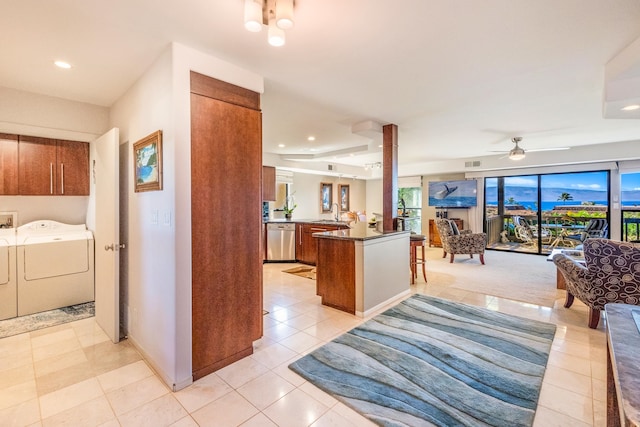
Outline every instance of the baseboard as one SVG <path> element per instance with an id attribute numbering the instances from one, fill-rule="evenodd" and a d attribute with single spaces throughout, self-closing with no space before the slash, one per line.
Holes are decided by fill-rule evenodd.
<path id="1" fill-rule="evenodd" d="M 173 379 L 162 370 L 153 360 L 140 344 L 131 336 L 129 336 L 128 339 L 131 343 L 142 356 L 146 363 L 148 363 L 158 377 L 174 392 L 178 391 L 192 384 L 193 380 L 192 376 L 181 380 L 174 383 Z"/>
<path id="2" fill-rule="evenodd" d="M 411 293 L 412 290 L 408 289 L 396 295 L 364 312 L 356 311 L 355 315 L 362 318 L 366 318 L 370 316 L 386 306 L 396 301 L 403 299 Z"/>

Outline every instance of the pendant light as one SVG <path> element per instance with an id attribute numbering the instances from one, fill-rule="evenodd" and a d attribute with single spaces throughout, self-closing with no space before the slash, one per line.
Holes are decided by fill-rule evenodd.
<path id="1" fill-rule="evenodd" d="M 251 32 L 259 32 L 262 30 L 263 22 L 263 0 L 245 0 L 244 13 L 244 24 L 246 29 Z"/>
<path id="2" fill-rule="evenodd" d="M 276 24 L 276 20 L 275 16 L 270 16 L 268 26 L 268 43 L 273 46 L 279 47 L 285 45 L 285 33 L 283 29 L 279 28 Z"/>
<path id="3" fill-rule="evenodd" d="M 260 32 L 264 24 L 268 24 L 268 43 L 273 46 L 283 46 L 285 43 L 285 31 L 294 27 L 294 0 L 245 0 L 244 7 L 244 25 L 247 30 L 253 32 Z"/>
<path id="4" fill-rule="evenodd" d="M 294 24 L 293 7 L 293 0 L 276 0 L 276 23 L 277 27 L 283 30 L 287 30 L 293 28 Z"/>

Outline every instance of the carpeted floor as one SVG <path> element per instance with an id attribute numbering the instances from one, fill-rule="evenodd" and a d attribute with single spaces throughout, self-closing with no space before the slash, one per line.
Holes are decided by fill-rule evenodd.
<path id="1" fill-rule="evenodd" d="M 565 298 L 564 291 L 556 289 L 556 266 L 551 262 L 547 261 L 546 256 L 497 251 L 485 251 L 485 266 L 481 265 L 477 255 L 472 259 L 467 255 L 456 255 L 453 264 L 449 263 L 449 257 L 442 259 L 442 248 L 427 248 L 427 272 L 428 284 L 441 285 L 456 289 L 500 297 L 546 307 L 553 307 L 556 300 Z"/>
<path id="2" fill-rule="evenodd" d="M 0 321 L 0 338 L 16 335 L 44 328 L 58 325 L 94 316 L 95 314 L 94 302 L 88 302 L 71 306 L 33 314 Z"/>
<path id="3" fill-rule="evenodd" d="M 290 368 L 315 385 L 378 424 L 386 426 L 455 425 L 532 426 L 543 377 L 556 326 L 551 324 L 512 316 L 485 309 L 422 295 L 415 295 L 291 364 Z"/>
<path id="4" fill-rule="evenodd" d="M 314 280 L 316 279 L 316 271 L 315 267 L 311 266 L 300 266 L 292 268 L 283 271 L 283 272 L 292 274 Z"/>

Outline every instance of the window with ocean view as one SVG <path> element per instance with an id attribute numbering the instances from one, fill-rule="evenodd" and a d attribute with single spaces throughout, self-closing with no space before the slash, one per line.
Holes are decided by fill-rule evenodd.
<path id="1" fill-rule="evenodd" d="M 607 234 L 609 219 L 609 195 L 610 191 L 608 171 L 548 174 L 504 177 L 485 178 L 485 230 L 488 235 L 488 248 L 500 250 L 507 250 L 540 254 L 549 254 L 554 248 L 569 247 L 578 247 L 590 232 L 595 228 L 594 234 Z"/>
<path id="2" fill-rule="evenodd" d="M 626 173 L 621 175 L 621 200 L 622 228 L 622 241 L 640 242 L 640 173 Z"/>

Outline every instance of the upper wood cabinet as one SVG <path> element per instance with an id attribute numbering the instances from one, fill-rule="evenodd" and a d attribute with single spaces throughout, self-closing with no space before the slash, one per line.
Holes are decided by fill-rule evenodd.
<path id="1" fill-rule="evenodd" d="M 24 195 L 89 195 L 89 144 L 84 142 L 60 140 L 26 136 L 19 136 L 19 194 Z"/>
<path id="2" fill-rule="evenodd" d="M 19 190 L 18 185 L 18 135 L 0 134 L 0 195 L 17 195 Z"/>
<path id="3" fill-rule="evenodd" d="M 262 166 L 262 201 L 276 201 L 276 168 L 269 166 Z"/>

